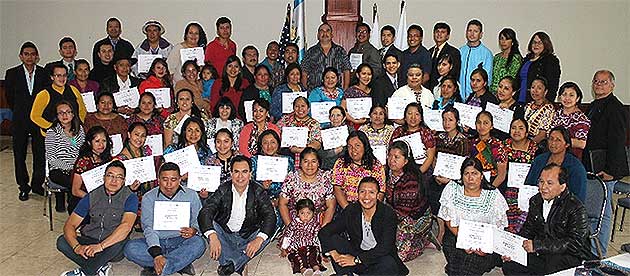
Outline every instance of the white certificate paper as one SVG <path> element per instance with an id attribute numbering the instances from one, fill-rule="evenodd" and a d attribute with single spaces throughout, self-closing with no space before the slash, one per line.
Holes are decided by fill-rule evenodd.
<path id="1" fill-rule="evenodd" d="M 454 106 L 459 112 L 460 116 L 460 121 L 461 121 L 463 125 L 470 127 L 473 129 L 476 129 L 475 123 L 477 114 L 482 111 L 482 107 L 473 106 L 461 103 L 456 102 L 455 101 Z"/>
<path id="2" fill-rule="evenodd" d="M 254 100 L 249 100 L 251 101 L 244 101 L 244 109 L 246 117 L 246 122 L 250 122 L 253 121 L 253 104 Z"/>
<path id="3" fill-rule="evenodd" d="M 358 67 L 363 61 L 363 54 L 359 53 L 350 53 L 349 59 L 352 69 L 352 70 L 356 70 Z"/>
<path id="4" fill-rule="evenodd" d="M 90 192 L 104 184 L 104 177 L 106 169 L 106 168 L 109 163 L 107 163 L 100 166 L 94 168 L 90 170 L 86 171 L 81 174 L 81 177 L 85 186 L 87 191 Z"/>
<path id="5" fill-rule="evenodd" d="M 121 90 L 113 94 L 116 105 L 116 106 L 120 107 L 123 106 L 127 106 L 131 108 L 134 108 L 138 106 L 139 99 L 140 97 L 139 92 L 137 87 L 132 87 L 132 88 Z"/>
<path id="6" fill-rule="evenodd" d="M 86 108 L 87 112 L 96 112 L 97 110 L 95 101 L 94 92 L 92 91 L 88 91 L 90 92 L 81 93 L 82 98 Z"/>
<path id="7" fill-rule="evenodd" d="M 151 148 L 152 154 L 152 156 L 161 156 L 163 153 L 163 144 L 162 135 L 158 134 L 154 135 L 150 135 L 146 137 L 145 144 Z"/>
<path id="8" fill-rule="evenodd" d="M 372 99 L 369 97 L 362 97 L 358 98 L 346 98 L 346 104 L 348 113 L 355 119 L 369 118 L 369 112 L 372 106 Z"/>
<path id="9" fill-rule="evenodd" d="M 386 164 L 387 154 L 387 146 L 383 145 L 379 145 L 375 146 L 371 146 L 373 151 L 373 153 L 378 160 L 384 165 Z"/>
<path id="10" fill-rule="evenodd" d="M 394 141 L 406 141 L 407 143 L 411 148 L 413 156 L 417 163 L 418 163 L 425 160 L 421 160 L 419 159 L 424 159 L 425 155 L 425 147 L 422 141 L 421 136 L 419 132 L 417 132 L 412 134 L 395 139 Z"/>
<path id="11" fill-rule="evenodd" d="M 191 60 L 196 60 L 198 66 L 203 66 L 204 64 L 205 55 L 204 51 L 202 47 L 192 47 L 194 48 L 190 48 L 180 49 L 181 62 L 182 66 L 186 61 Z"/>
<path id="12" fill-rule="evenodd" d="M 204 188 L 209 192 L 214 192 L 218 188 L 220 184 L 221 170 L 221 166 L 198 166 L 200 167 L 193 168 L 188 172 L 189 174 L 188 176 L 187 187 L 196 191 L 200 191 Z"/>
<path id="13" fill-rule="evenodd" d="M 112 156 L 118 155 L 122 150 L 123 148 L 123 144 L 122 135 L 120 134 L 113 134 L 115 135 L 110 135 L 110 139 L 112 140 L 112 147 L 111 152 Z"/>
<path id="14" fill-rule="evenodd" d="M 329 112 L 332 107 L 336 106 L 336 102 L 332 101 L 327 101 L 325 102 L 315 102 L 311 103 L 311 116 L 320 123 L 326 123 L 330 122 L 329 116 Z"/>
<path id="15" fill-rule="evenodd" d="M 495 226 L 489 224 L 461 219 L 458 232 L 456 244 L 456 248 L 465 250 L 470 249 L 474 250 L 479 249 L 485 253 L 493 253 L 493 238 L 494 230 Z"/>
<path id="16" fill-rule="evenodd" d="M 257 160 L 256 181 L 263 181 L 270 180 L 273 182 L 284 182 L 285 178 L 288 173 L 288 158 L 284 157 L 267 156 L 259 155 Z"/>
<path id="17" fill-rule="evenodd" d="M 170 108 L 171 106 L 171 101 L 170 88 L 155 88 L 153 89 L 146 89 L 145 92 L 150 92 L 155 96 L 156 100 L 156 108 L 162 107 L 163 108 Z"/>
<path id="18" fill-rule="evenodd" d="M 349 134 L 348 131 L 348 127 L 344 125 L 332 128 L 330 128 L 321 130 L 322 141 L 324 150 L 334 149 L 335 148 L 346 145 L 346 140 Z"/>
<path id="19" fill-rule="evenodd" d="M 443 124 L 442 115 L 442 111 L 440 110 L 432 110 L 424 107 L 423 112 L 423 120 L 431 130 L 440 131 L 444 131 Z"/>
<path id="20" fill-rule="evenodd" d="M 125 164 L 126 172 L 125 185 L 130 186 L 136 179 L 141 183 L 152 181 L 157 179 L 155 167 L 154 160 L 152 156 L 147 156 L 149 157 L 144 157 L 131 159 L 123 161 L 124 166 Z"/>
<path id="21" fill-rule="evenodd" d="M 529 204 L 529 200 L 535 195 L 539 193 L 539 190 L 537 186 L 524 185 L 520 187 L 519 186 L 518 195 L 518 208 L 525 212 L 528 212 Z"/>
<path id="22" fill-rule="evenodd" d="M 184 123 L 190 116 L 187 114 L 185 114 L 179 122 L 174 130 L 174 131 L 176 134 L 180 134 Z"/>
<path id="23" fill-rule="evenodd" d="M 154 59 L 163 57 L 159 54 L 154 55 L 146 54 L 141 54 L 139 55 L 138 56 L 138 72 L 141 73 L 148 73 L 152 63 Z"/>
<path id="24" fill-rule="evenodd" d="M 164 158 L 166 162 L 172 162 L 178 165 L 180 169 L 180 174 L 183 175 L 190 171 L 193 168 L 201 166 L 200 162 L 198 158 L 196 150 L 193 144 L 184 148 L 165 155 L 164 154 Z"/>
<path id="25" fill-rule="evenodd" d="M 494 230 L 494 242 L 493 240 L 494 247 L 493 251 L 497 253 L 502 256 L 507 256 L 511 258 L 511 260 L 523 265 L 523 266 L 527 266 L 527 253 L 523 247 L 523 243 L 526 239 L 522 237 L 512 233 L 496 228 Z"/>
<path id="26" fill-rule="evenodd" d="M 510 125 L 514 115 L 514 111 L 507 109 L 501 109 L 498 105 L 488 102 L 486 106 L 486 111 L 490 112 L 493 116 L 493 122 L 494 128 L 506 133 L 510 133 Z"/>
<path id="27" fill-rule="evenodd" d="M 293 146 L 302 147 L 306 147 L 308 139 L 308 135 L 309 129 L 306 127 L 283 127 L 281 131 L 282 136 L 281 139 L 281 147 L 288 147 Z"/>
<path id="28" fill-rule="evenodd" d="M 416 100 L 415 98 L 395 97 L 390 97 L 388 100 L 387 106 L 388 112 L 388 118 L 391 119 L 403 119 L 404 117 L 404 111 L 406 107 L 409 103 L 415 102 Z"/>
<path id="29" fill-rule="evenodd" d="M 172 230 L 179 231 L 183 227 L 189 227 L 190 219 L 190 202 L 162 201 L 155 201 L 154 205 L 153 230 Z"/>
<path id="30" fill-rule="evenodd" d="M 525 181 L 531 166 L 531 164 L 513 162 L 509 162 L 508 171 L 508 187 L 514 187 L 519 188 L 524 186 Z"/>
<path id="31" fill-rule="evenodd" d="M 440 152 L 438 152 L 437 157 L 436 163 L 433 175 L 445 177 L 452 180 L 456 180 L 461 179 L 461 174 L 460 172 L 461 166 L 464 161 L 466 157 L 457 155 Z"/>
<path id="32" fill-rule="evenodd" d="M 301 91 L 303 92 L 298 92 L 282 93 L 282 112 L 283 114 L 287 114 L 293 112 L 293 103 L 296 98 L 301 97 L 307 98 L 309 94 L 305 91 Z"/>

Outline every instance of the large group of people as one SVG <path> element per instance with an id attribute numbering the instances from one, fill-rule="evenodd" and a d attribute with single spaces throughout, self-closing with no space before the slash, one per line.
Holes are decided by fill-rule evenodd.
<path id="1" fill-rule="evenodd" d="M 303 60 L 297 60 L 298 45 L 289 42 L 280 57 L 278 41 L 268 43 L 262 63 L 256 46 L 247 45 L 237 57 L 230 18 L 222 17 L 216 21 L 216 38 L 210 42 L 201 24 L 191 23 L 184 28 L 184 42 L 173 44 L 162 37 L 166 28 L 158 21 L 147 21 L 141 30 L 147 37 L 135 47 L 121 36 L 121 21 L 111 17 L 107 22 L 107 37 L 94 44 L 92 63 L 78 58 L 75 40 L 65 36 L 59 43 L 60 60 L 39 67 L 38 49 L 32 42 L 24 42 L 19 53 L 21 64 L 6 71 L 6 95 L 14 114 L 13 142 L 16 180 L 21 201 L 29 200 L 30 192 L 43 195 L 45 177 L 69 191 L 56 194 L 56 211 L 70 214 L 56 248 L 80 267 L 62 275 L 108 275 L 112 263 L 124 257 L 142 268 L 142 275 L 169 275 L 177 272 L 194 275 L 193 262 L 209 250 L 210 258 L 218 260 L 218 275 L 247 274 L 247 262 L 275 240 L 296 274 L 319 275 L 325 270 L 322 261 L 329 260 L 337 274 L 404 275 L 410 273 L 404 263 L 419 257 L 427 247 L 442 249 L 447 263 L 445 270 L 448 275 L 482 275 L 502 262 L 505 274 L 545 274 L 575 266 L 595 256 L 588 237 L 593 228 L 586 216 L 586 170 L 594 173 L 607 183 L 609 200 L 616 181 L 629 174 L 624 147 L 629 118 L 614 93 L 615 76 L 610 70 L 598 70 L 591 81 L 594 99 L 586 113 L 579 110 L 584 94 L 573 81 L 560 85 L 560 63 L 548 34 L 539 31 L 530 38 L 525 56 L 521 56 L 515 30 L 506 27 L 497 35 L 501 52 L 494 55 L 482 44 L 483 24 L 474 18 L 466 25 L 466 44 L 458 49 L 448 44 L 451 28 L 443 21 L 433 26 L 434 47 L 423 47 L 423 27 L 412 24 L 407 31 L 408 48 L 402 51 L 393 45 L 397 31 L 389 25 L 380 29 L 381 45 L 370 45 L 370 26 L 362 22 L 356 25 L 356 45 L 348 52 L 333 42 L 334 30 L 330 24 L 322 22 L 317 31 L 318 43 L 307 50 Z M 522 236 L 528 256 L 527 266 L 477 248 L 461 249 L 456 245 L 463 220 L 483 223 Z M 162 156 L 193 147 L 200 165 L 221 167 L 216 190 L 188 188 L 190 169 Z M 124 184 L 130 176 L 122 161 L 148 157 L 152 159 L 157 180 Z M 171 230 L 155 219 L 175 206 L 189 226 Z M 607 205 L 599 238 L 605 257 L 611 226 L 611 203 Z M 523 185 L 537 186 L 539 192 L 530 198 L 528 212 L 519 208 L 519 187 Z M 283 179 L 259 179 L 271 160 L 284 159 L 282 167 L 271 169 L 286 175 Z M 510 166 L 531 166 L 523 183 L 510 183 Z M 86 173 L 103 166 L 102 187 L 86 187 Z M 30 180 L 25 160 L 29 135 L 33 151 L 33 172 Z M 202 54 L 204 60 L 187 59 L 191 50 Z M 353 67 L 350 55 L 359 54 L 363 62 Z M 132 230 L 142 232 L 142 238 L 127 240 Z"/>

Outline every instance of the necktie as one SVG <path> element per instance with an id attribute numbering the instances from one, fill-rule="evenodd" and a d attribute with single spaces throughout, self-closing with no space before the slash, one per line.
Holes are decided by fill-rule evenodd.
<path id="1" fill-rule="evenodd" d="M 436 44 L 434 51 L 432 59 L 434 64 L 435 63 L 437 62 L 438 52 L 439 54 L 439 49 Z"/>
<path id="2" fill-rule="evenodd" d="M 380 49 L 381 60 L 385 58 L 384 57 L 386 53 L 386 48 L 384 47 Z"/>
<path id="3" fill-rule="evenodd" d="M 73 63 L 69 63 L 68 66 L 68 80 L 73 80 L 75 76 L 73 68 Z"/>

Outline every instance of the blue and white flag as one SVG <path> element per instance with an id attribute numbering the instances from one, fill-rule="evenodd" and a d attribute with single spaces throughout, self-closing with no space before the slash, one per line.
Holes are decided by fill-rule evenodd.
<path id="1" fill-rule="evenodd" d="M 305 33 L 305 0 L 294 0 L 293 22 L 292 26 L 291 39 L 293 41 L 298 45 L 299 51 L 298 57 L 298 61 L 301 62 L 305 54 L 306 48 L 307 47 Z"/>

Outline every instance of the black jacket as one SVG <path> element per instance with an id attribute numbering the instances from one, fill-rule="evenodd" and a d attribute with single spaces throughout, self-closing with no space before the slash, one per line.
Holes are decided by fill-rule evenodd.
<path id="1" fill-rule="evenodd" d="M 426 88 L 432 91 L 435 86 L 438 85 L 439 74 L 437 70 L 438 63 L 440 59 L 443 55 L 447 54 L 452 57 L 453 62 L 451 71 L 450 75 L 454 76 L 458 81 L 460 72 L 461 62 L 461 55 L 458 49 L 451 45 L 446 42 L 444 46 L 440 52 L 437 58 L 433 58 L 434 51 L 436 46 L 431 47 L 429 50 L 432 60 L 432 71 L 431 71 L 429 83 L 425 85 Z"/>
<path id="2" fill-rule="evenodd" d="M 101 82 L 100 83 L 100 89 L 99 94 L 102 93 L 107 92 L 112 93 L 119 92 L 120 88 L 117 81 L 117 76 L 116 74 L 113 76 L 111 76 L 105 79 Z M 131 83 L 130 87 L 138 87 L 141 81 L 140 79 L 129 75 L 128 78 L 130 79 L 130 83 Z M 97 96 L 96 94 L 95 97 Z"/>
<path id="3" fill-rule="evenodd" d="M 386 71 L 384 74 L 378 77 L 372 81 L 371 86 L 372 90 L 371 92 L 373 105 L 378 103 L 384 106 L 387 105 L 388 100 L 399 87 L 394 87 Z M 400 84 L 400 82 L 397 83 Z"/>
<path id="4" fill-rule="evenodd" d="M 530 65 L 527 76 L 527 90 L 528 92 L 535 77 L 543 76 L 547 81 L 547 91 L 546 97 L 551 103 L 556 102 L 556 97 L 559 86 L 559 82 L 561 73 L 560 62 L 556 56 L 552 54 L 548 54 L 539 58 Z M 526 101 L 528 104 L 532 100 L 529 91 L 526 96 Z M 521 83 L 520 73 L 516 75 L 517 81 L 517 85 Z M 523 60 L 523 64 L 525 64 L 527 60 Z M 523 65 L 521 67 L 522 70 Z"/>
<path id="5" fill-rule="evenodd" d="M 245 239 L 258 230 L 271 238 L 275 232 L 276 224 L 276 216 L 270 199 L 266 191 L 260 185 L 252 180 L 249 185 L 247 193 L 246 214 L 243 224 L 238 234 Z M 218 223 L 226 232 L 232 233 L 227 224 L 230 218 L 232 207 L 232 183 L 227 183 L 222 185 L 204 202 L 204 206 L 201 210 L 198 216 L 199 225 L 202 233 L 210 230 L 214 230 L 213 221 Z"/>
<path id="6" fill-rule="evenodd" d="M 318 234 L 322 248 L 322 252 L 328 252 L 334 249 L 331 239 L 335 234 L 339 234 L 344 232 L 348 234 L 350 240 L 350 244 L 354 247 L 355 251 L 360 252 L 357 257 L 366 265 L 376 264 L 380 257 L 388 255 L 393 256 L 398 264 L 398 275 L 406 275 L 410 272 L 398 255 L 396 245 L 397 218 L 393 209 L 379 201 L 376 207 L 376 211 L 372 218 L 371 228 L 377 243 L 376 247 L 366 251 L 360 248 L 363 234 L 362 225 L 362 208 L 359 202 L 352 203 L 345 208 L 341 214 L 330 223 L 323 227 Z"/>
<path id="7" fill-rule="evenodd" d="M 128 41 L 120 37 L 114 50 L 114 56 L 119 56 L 131 57 L 135 50 L 133 45 Z M 92 55 L 93 68 L 98 66 L 102 66 L 102 61 L 101 63 L 99 56 L 98 58 L 98 53 L 100 45 L 105 44 L 111 44 L 109 37 L 105 37 L 95 43 L 93 48 Z"/>
<path id="8" fill-rule="evenodd" d="M 552 255 L 550 254 L 571 255 L 582 260 L 590 260 L 594 258 L 591 252 L 591 244 L 589 238 L 590 230 L 586 211 L 581 201 L 566 189 L 554 201 L 548 216 L 547 222 L 545 222 L 542 211 L 543 200 L 540 193 L 532 197 L 529 204 L 529 213 L 525 222 L 519 234 L 524 237 L 533 241 L 533 246 L 536 253 L 540 255 Z M 567 267 L 560 267 L 552 269 L 555 271 L 566 269 Z"/>
<path id="9" fill-rule="evenodd" d="M 44 68 L 38 65 L 35 66 L 35 77 L 32 95 L 29 93 L 23 65 L 21 64 L 7 70 L 4 78 L 5 84 L 5 93 L 8 104 L 13 113 L 13 122 L 23 124 L 31 121 L 30 119 L 30 115 L 34 99 L 37 94 L 44 89 L 50 78 Z"/>
<path id="10" fill-rule="evenodd" d="M 488 102 L 493 103 L 498 105 L 499 103 L 497 97 L 488 90 L 480 97 L 481 105 L 482 109 L 485 110 Z M 466 105 L 467 104 L 472 100 L 475 95 L 475 93 L 471 93 L 467 99 L 465 101 Z"/>

